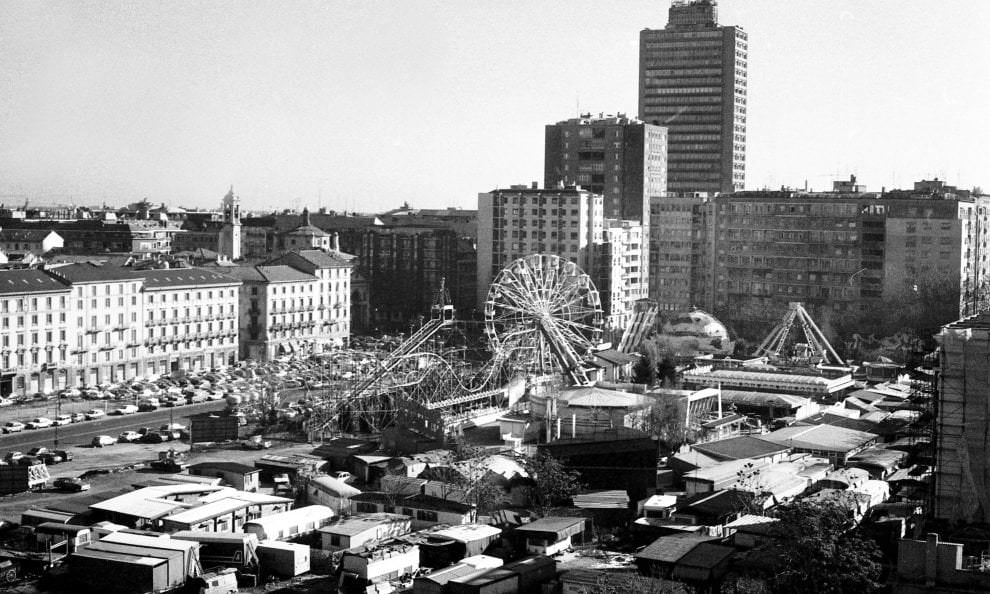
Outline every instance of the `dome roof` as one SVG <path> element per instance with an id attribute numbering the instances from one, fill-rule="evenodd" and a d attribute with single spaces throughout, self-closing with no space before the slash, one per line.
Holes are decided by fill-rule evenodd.
<path id="1" fill-rule="evenodd" d="M 689 312 L 675 314 L 671 319 L 664 323 L 661 334 L 666 335 L 699 337 L 729 339 L 729 332 L 723 324 L 713 316 L 699 309 L 695 309 Z"/>

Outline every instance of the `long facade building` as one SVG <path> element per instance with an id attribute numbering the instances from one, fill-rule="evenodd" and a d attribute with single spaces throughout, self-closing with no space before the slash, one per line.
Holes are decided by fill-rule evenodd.
<path id="1" fill-rule="evenodd" d="M 692 305 L 701 306 L 744 333 L 780 319 L 790 301 L 802 301 L 817 320 L 868 311 L 884 301 L 940 284 L 958 288 L 959 313 L 972 313 L 987 305 L 988 294 L 986 244 L 990 198 L 961 192 L 941 182 L 919 182 L 913 190 L 874 193 L 845 191 L 845 182 L 838 182 L 834 192 L 741 192 L 708 198 L 668 199 L 653 204 L 651 229 L 656 257 L 651 275 L 651 294 L 666 310 L 683 310 Z"/>
<path id="2" fill-rule="evenodd" d="M 135 271 L 86 263 L 55 267 L 44 271 L 35 269 L 0 271 L 0 310 L 2 314 L 0 395 L 48 392 L 64 387 L 90 385 L 149 376 L 174 370 L 218 367 L 232 363 L 236 350 L 236 337 L 229 336 L 236 311 L 238 281 L 213 272 L 194 268 L 150 271 Z"/>
<path id="3" fill-rule="evenodd" d="M 639 118 L 648 123 L 666 127 L 668 131 L 668 156 L 667 191 L 677 193 L 691 192 L 724 193 L 742 190 L 745 182 L 746 113 L 748 37 L 741 27 L 718 25 L 716 0 L 675 0 L 670 7 L 668 24 L 663 30 L 644 29 L 640 35 L 639 93 Z"/>

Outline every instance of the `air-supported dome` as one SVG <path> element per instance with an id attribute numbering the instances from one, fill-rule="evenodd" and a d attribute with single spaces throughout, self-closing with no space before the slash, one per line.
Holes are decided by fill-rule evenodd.
<path id="1" fill-rule="evenodd" d="M 660 334 L 683 355 L 706 353 L 724 354 L 732 353 L 734 343 L 730 342 L 728 328 L 713 316 L 699 309 L 695 309 L 689 312 L 677 313 L 663 324 Z"/>

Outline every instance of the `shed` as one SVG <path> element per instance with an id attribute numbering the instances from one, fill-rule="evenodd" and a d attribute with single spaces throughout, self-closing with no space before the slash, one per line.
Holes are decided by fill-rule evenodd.
<path id="1" fill-rule="evenodd" d="M 235 462 L 225 461 L 207 461 L 194 464 L 188 467 L 189 474 L 194 476 L 215 477 L 219 478 L 234 488 L 242 491 L 255 492 L 259 489 L 261 471 L 251 466 Z"/>
<path id="2" fill-rule="evenodd" d="M 635 554 L 636 564 L 642 574 L 647 575 L 659 575 L 665 577 L 670 577 L 676 563 L 685 555 L 700 544 L 716 540 L 715 537 L 691 534 L 678 534 L 680 535 L 662 536 Z"/>
<path id="3" fill-rule="evenodd" d="M 541 584 L 548 582 L 556 577 L 556 560 L 547 556 L 539 555 L 524 558 L 504 565 L 505 569 L 515 572 L 519 577 L 519 594 L 527 594 L 539 592 Z"/>
<path id="4" fill-rule="evenodd" d="M 518 590 L 519 577 L 517 573 L 503 568 L 477 570 L 471 574 L 460 576 L 450 580 L 447 585 L 447 591 L 451 594 L 515 594 Z"/>
<path id="5" fill-rule="evenodd" d="M 577 517 L 552 517 L 548 516 L 529 523 L 516 528 L 516 532 L 524 538 L 527 552 L 533 554 L 552 555 L 571 547 L 573 536 L 583 534 L 585 526 L 585 518 Z"/>
<path id="6" fill-rule="evenodd" d="M 90 527 L 56 522 L 45 522 L 38 525 L 35 529 L 35 537 L 39 550 L 68 554 L 89 543 L 92 539 L 92 531 Z"/>
<path id="7" fill-rule="evenodd" d="M 717 582 L 727 573 L 730 561 L 735 551 L 734 548 L 707 542 L 698 544 L 679 559 L 674 565 L 673 574 L 674 579 L 707 586 Z"/>

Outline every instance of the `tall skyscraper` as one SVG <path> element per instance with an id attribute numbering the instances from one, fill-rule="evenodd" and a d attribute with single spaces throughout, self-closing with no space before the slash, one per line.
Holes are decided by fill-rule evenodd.
<path id="1" fill-rule="evenodd" d="M 621 114 L 593 117 L 589 114 L 547 125 L 545 132 L 545 171 L 544 188 L 554 189 L 561 183 L 565 186 L 579 186 L 603 197 L 604 217 L 635 221 L 645 225 L 649 225 L 649 205 L 651 197 L 663 195 L 666 189 L 667 173 L 667 132 L 664 128 L 648 124 Z"/>
<path id="2" fill-rule="evenodd" d="M 668 127 L 668 157 L 667 192 L 676 195 L 692 192 L 725 193 L 743 190 L 745 172 L 747 56 L 747 35 L 739 26 L 718 26 L 716 0 L 673 0 L 666 28 L 657 30 L 645 29 L 640 34 L 639 118 L 648 123 Z"/>

